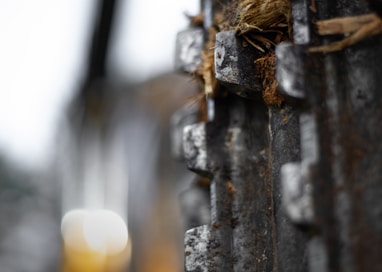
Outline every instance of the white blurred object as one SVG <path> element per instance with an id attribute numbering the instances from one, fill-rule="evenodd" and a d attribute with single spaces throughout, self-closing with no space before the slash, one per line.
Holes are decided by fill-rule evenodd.
<path id="1" fill-rule="evenodd" d="M 140 82 L 147 80 L 164 72 L 173 71 L 175 48 L 175 42 L 176 34 L 185 28 L 189 24 L 189 20 L 186 15 L 195 15 L 200 12 L 199 5 L 200 0 L 164 0 L 160 1 L 152 0 L 134 0 L 130 1 L 123 1 L 119 15 L 120 20 L 117 25 L 114 45 L 111 54 L 111 61 L 115 66 L 111 66 L 115 73 L 121 77 Z"/>
<path id="2" fill-rule="evenodd" d="M 62 126 L 64 132 L 59 139 L 60 145 L 58 164 L 60 170 L 61 186 L 62 212 L 61 231 L 64 244 L 63 271 L 81 271 L 86 268 L 90 271 L 116 264 L 111 258 L 117 256 L 124 260 L 119 267 L 125 267 L 130 260 L 131 248 L 131 242 L 129 238 L 127 223 L 128 211 L 128 161 L 126 149 L 126 139 L 119 126 L 113 126 L 111 121 L 107 120 L 108 126 L 89 117 L 78 122 L 74 121 Z M 80 260 L 82 255 L 90 256 L 89 258 Z M 117 268 L 109 271 L 121 271 Z"/>
<path id="3" fill-rule="evenodd" d="M 127 247 L 129 238 L 128 235 L 127 225 L 120 215 L 110 210 L 101 209 L 92 211 L 90 210 L 78 209 L 67 212 L 62 220 L 61 228 L 63 240 L 64 240 L 66 245 L 76 250 L 93 250 L 101 254 L 112 255 L 120 253 Z"/>
<path id="4" fill-rule="evenodd" d="M 40 168 L 46 166 L 52 159 L 55 133 L 58 121 L 65 107 L 80 83 L 87 54 L 89 37 L 95 0 L 33 0 L 0 1 L 0 34 L 1 38 L 0 51 L 0 72 L 2 76 L 0 82 L 0 152 L 5 152 L 13 161 L 30 168 Z M 149 0 L 120 1 L 119 10 L 116 15 L 120 20 L 115 24 L 114 41 L 111 47 L 109 66 L 112 73 L 116 78 L 139 81 L 145 80 L 164 71 L 172 70 L 176 33 L 186 27 L 188 21 L 184 13 L 193 15 L 199 13 L 199 0 L 165 0 L 161 1 Z"/>
<path id="5" fill-rule="evenodd" d="M 0 53 L 0 72 L 2 76 L 0 82 L 0 149 L 10 155 L 13 160 L 29 167 L 40 167 L 48 162 L 55 128 L 60 114 L 80 79 L 86 45 L 92 13 L 93 0 L 59 0 L 55 1 L 45 0 L 14 0 L 16 1 L 0 1 L 0 34 L 1 38 Z"/>

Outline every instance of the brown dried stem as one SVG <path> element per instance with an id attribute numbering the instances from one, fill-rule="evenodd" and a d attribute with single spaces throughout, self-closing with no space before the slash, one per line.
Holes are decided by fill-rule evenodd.
<path id="1" fill-rule="evenodd" d="M 354 16 L 350 17 L 338 18 L 327 20 L 317 22 L 317 29 L 319 34 L 322 35 L 347 34 L 351 34 L 350 36 L 340 41 L 327 45 L 319 46 L 310 48 L 308 52 L 321 52 L 326 53 L 338 51 L 342 50 L 361 41 L 365 39 L 382 33 L 382 20 L 375 14 L 366 14 L 368 15 Z"/>

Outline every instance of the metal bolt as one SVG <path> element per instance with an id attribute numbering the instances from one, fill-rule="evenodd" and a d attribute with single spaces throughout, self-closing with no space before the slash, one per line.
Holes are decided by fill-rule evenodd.
<path id="1" fill-rule="evenodd" d="M 305 50 L 303 46 L 297 46 L 291 43 L 280 43 L 276 48 L 276 59 L 277 65 L 276 72 L 276 76 L 279 83 L 279 91 L 288 97 L 298 99 L 305 99 L 304 80 L 303 61 L 304 57 L 303 55 Z"/>
<path id="2" fill-rule="evenodd" d="M 222 84 L 228 87 L 232 91 L 237 94 L 244 97 L 251 98 L 258 97 L 262 90 L 261 84 L 256 74 L 256 66 L 254 62 L 259 56 L 259 53 L 252 48 L 239 37 L 236 36 L 234 31 L 223 31 L 216 34 L 215 55 L 215 75 L 217 80 Z"/>
<path id="3" fill-rule="evenodd" d="M 177 159 L 184 159 L 183 148 L 183 131 L 185 126 L 197 123 L 198 121 L 199 109 L 197 103 L 191 103 L 184 106 L 175 112 L 171 118 L 170 122 L 171 130 L 170 128 L 171 134 L 170 133 L 171 141 L 171 152 L 173 157 Z"/>
<path id="4" fill-rule="evenodd" d="M 188 230 L 185 235 L 185 272 L 209 272 L 208 247 L 209 243 L 211 234 L 209 225 L 205 225 Z"/>
<path id="5" fill-rule="evenodd" d="M 211 170 L 211 166 L 209 165 L 209 161 L 207 155 L 206 129 L 206 123 L 199 123 L 184 127 L 183 136 L 183 151 L 187 166 L 191 170 L 196 172 L 199 174 L 206 176 L 210 176 Z"/>
<path id="6" fill-rule="evenodd" d="M 194 73 L 200 64 L 201 62 L 201 53 L 203 49 L 204 43 L 204 32 L 202 28 L 190 28 L 185 30 L 178 33 L 176 40 L 176 45 L 175 68 L 178 70 L 188 73 Z"/>
<path id="7" fill-rule="evenodd" d="M 309 164 L 303 163 L 287 163 L 282 166 L 281 171 L 282 194 L 283 198 L 282 200 L 287 214 L 290 219 L 296 224 L 309 225 L 313 223 L 314 217 L 313 203 L 312 190 L 312 185 L 309 179 Z"/>

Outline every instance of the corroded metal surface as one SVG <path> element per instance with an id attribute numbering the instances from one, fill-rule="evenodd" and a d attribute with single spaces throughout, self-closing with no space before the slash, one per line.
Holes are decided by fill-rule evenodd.
<path id="1" fill-rule="evenodd" d="M 188 125 L 194 124 L 198 122 L 199 114 L 199 106 L 195 103 L 190 103 L 177 110 L 171 118 L 170 123 L 171 129 L 170 127 L 171 147 L 171 153 L 173 157 L 180 160 L 184 158 L 183 147 L 183 134 L 184 128 Z"/>
<path id="2" fill-rule="evenodd" d="M 202 226 L 198 227 L 188 230 L 185 235 L 185 272 L 206 272 L 210 271 L 209 268 L 209 245 L 211 237 L 210 227 L 207 224 Z"/>
<path id="3" fill-rule="evenodd" d="M 307 271 L 307 254 L 306 239 L 305 235 L 296 228 L 287 216 L 287 211 L 288 207 L 282 201 L 284 197 L 281 183 L 282 175 L 281 169 L 282 165 L 286 163 L 300 160 L 301 154 L 300 146 L 299 117 L 296 108 L 285 104 L 282 108 L 274 107 L 270 107 L 268 111 L 269 115 L 269 127 L 270 149 L 270 155 L 269 162 L 271 170 L 273 199 L 274 235 L 273 237 L 275 249 L 275 257 L 273 271 Z"/>
<path id="4" fill-rule="evenodd" d="M 302 56 L 304 55 L 305 47 L 295 45 L 291 43 L 282 43 L 276 47 L 277 69 L 276 74 L 279 85 L 279 92 L 287 97 L 290 97 L 294 99 L 305 99 L 304 79 L 305 80 L 304 76 L 305 72 L 302 65 Z"/>
<path id="5" fill-rule="evenodd" d="M 178 33 L 176 41 L 176 45 L 175 64 L 176 69 L 182 71 L 189 73 L 194 73 L 201 62 L 201 53 L 203 49 L 204 43 L 204 33 L 202 28 L 193 27 L 182 31 Z"/>
<path id="6" fill-rule="evenodd" d="M 200 174 L 204 175 L 209 176 L 211 171 L 211 162 L 207 155 L 206 123 L 198 123 L 197 124 L 189 125 L 184 127 L 183 134 L 183 152 L 186 163 L 188 168 Z"/>
<path id="7" fill-rule="evenodd" d="M 233 31 L 218 32 L 216 36 L 215 57 L 215 71 L 216 79 L 224 85 L 228 87 L 230 91 L 234 92 L 241 96 L 251 98 L 258 97 L 262 90 L 262 86 L 256 73 L 256 66 L 254 61 L 260 54 L 241 38 L 237 37 Z"/>
<path id="8" fill-rule="evenodd" d="M 253 269 L 260 271 L 268 271 L 272 269 L 273 261 L 273 247 L 272 188 L 267 171 L 267 149 L 268 145 L 267 134 L 268 115 L 266 107 L 260 102 L 245 100 L 233 95 L 216 100 L 216 111 L 217 115 L 213 122 L 205 124 L 197 124 L 186 127 L 184 134 L 185 146 L 185 153 L 191 169 L 199 173 L 201 172 L 210 171 L 213 178 L 211 182 L 211 249 L 214 253 L 209 259 L 210 271 L 249 271 Z M 208 168 L 204 160 L 209 159 Z"/>
<path id="9" fill-rule="evenodd" d="M 382 248 L 382 222 L 380 217 L 382 202 L 381 198 L 382 186 L 378 172 L 382 151 L 380 143 L 381 131 L 376 124 L 382 117 L 381 109 L 382 97 L 379 88 L 381 81 L 382 37 L 374 37 L 338 52 L 325 55 L 319 53 L 296 55 L 300 68 L 290 69 L 283 67 L 277 67 L 290 73 L 290 78 L 298 78 L 299 88 L 305 90 L 306 102 L 302 117 L 301 130 L 302 164 L 297 172 L 302 172 L 306 165 L 310 164 L 307 181 L 311 184 L 314 215 L 312 228 L 316 234 L 310 239 L 308 247 L 310 271 L 378 271 L 382 269 L 382 262 L 378 255 Z M 315 7 L 317 12 L 305 11 L 310 18 L 320 20 L 368 13 L 368 8 L 365 1 L 317 1 Z M 321 37 L 311 32 L 309 42 L 322 44 L 334 41 L 326 37 Z M 302 77 L 295 71 L 306 71 Z"/>
<path id="10" fill-rule="evenodd" d="M 189 155 L 186 159 L 191 170 L 211 176 L 211 223 L 209 227 L 210 243 L 213 247 L 208 249 L 208 271 L 382 271 L 382 260 L 379 255 L 382 250 L 382 187 L 379 162 L 382 158 L 381 131 L 379 123 L 382 118 L 382 95 L 379 89 L 382 84 L 382 37 L 374 37 L 336 53 L 326 54 L 310 53 L 306 50 L 313 44 L 325 44 L 342 37 L 329 38 L 316 35 L 314 22 L 318 20 L 369 13 L 366 1 L 314 1 L 292 0 L 291 4 L 292 10 L 294 42 L 281 44 L 276 47 L 277 65 L 277 77 L 280 89 L 285 98 L 284 104 L 279 108 L 266 106 L 259 99 L 262 90 L 257 79 L 253 62 L 257 55 L 231 32 L 220 32 L 216 38 L 215 58 L 216 78 L 232 93 L 215 101 L 215 119 L 208 123 L 191 126 L 186 129 L 183 140 Z M 235 95 L 251 99 L 240 98 Z"/>
<path id="11" fill-rule="evenodd" d="M 282 180 L 282 186 L 283 204 L 287 213 L 289 217 L 294 223 L 299 224 L 312 224 L 314 214 L 313 210 L 312 189 L 312 185 L 309 178 L 309 165 L 302 165 L 299 163 L 287 163 L 289 164 L 284 164 L 281 170 Z"/>

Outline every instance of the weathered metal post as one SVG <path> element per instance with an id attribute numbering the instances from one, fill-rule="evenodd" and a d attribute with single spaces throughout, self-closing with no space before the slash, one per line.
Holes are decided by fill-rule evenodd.
<path id="1" fill-rule="evenodd" d="M 304 271 L 306 264 L 304 256 L 305 252 L 303 234 L 299 234 L 286 218 L 285 214 L 280 204 L 281 196 L 279 182 L 280 167 L 285 162 L 299 159 L 299 141 L 298 116 L 290 106 L 279 108 L 266 106 L 261 98 L 262 87 L 257 76 L 254 60 L 261 55 L 251 48 L 244 45 L 242 40 L 232 31 L 218 33 L 216 37 L 215 56 L 216 79 L 230 92 L 226 96 L 217 98 L 215 102 L 215 117 L 213 121 L 186 126 L 184 130 L 184 155 L 189 168 L 198 173 L 211 177 L 211 225 L 189 230 L 186 235 L 185 271 L 269 271 L 278 269 L 282 271 Z M 178 61 L 178 67 L 191 67 Z"/>
<path id="2" fill-rule="evenodd" d="M 309 271 L 382 271 L 382 262 L 380 255 L 382 244 L 382 200 L 381 196 L 382 186 L 380 175 L 382 148 L 380 143 L 381 129 L 377 124 L 382 118 L 381 105 L 382 99 L 379 87 L 382 83 L 381 73 L 382 41 L 381 36 L 371 38 L 338 52 L 325 54 L 319 53 L 307 53 L 306 46 L 295 44 L 279 49 L 279 77 L 299 87 L 306 99 L 300 118 L 302 138 L 302 162 L 298 168 L 290 164 L 283 167 L 283 185 L 288 188 L 299 182 L 301 188 L 308 188 L 303 194 L 308 205 L 300 204 L 300 216 L 294 219 L 301 220 L 310 225 L 311 238 L 309 242 Z M 311 30 L 313 21 L 359 15 L 370 12 L 366 1 L 307 1 L 308 4 L 316 4 L 305 10 L 307 20 L 304 24 Z M 307 44 L 323 45 L 334 41 L 326 37 L 319 36 L 310 30 Z M 288 59 L 298 64 L 295 68 L 288 68 L 286 63 Z M 291 84 L 283 84 L 286 89 Z M 281 76 L 284 72 L 289 75 Z"/>
<path id="3" fill-rule="evenodd" d="M 375 37 L 335 53 L 326 54 L 309 52 L 309 47 L 329 43 L 334 40 L 316 34 L 314 21 L 370 13 L 366 1 L 318 1 L 292 0 L 293 43 L 284 43 L 276 46 L 277 66 L 277 76 L 280 92 L 285 97 L 281 107 L 265 105 L 261 99 L 262 86 L 256 77 L 256 67 L 251 60 L 256 59 L 259 53 L 243 45 L 242 41 L 232 32 L 219 32 L 216 37 L 215 54 L 215 66 L 216 78 L 229 93 L 215 100 L 215 119 L 207 123 L 198 123 L 185 128 L 183 137 L 184 155 L 189 168 L 201 174 L 211 177 L 211 224 L 190 230 L 186 235 L 186 271 L 381 271 L 382 263 L 379 253 L 382 246 L 381 195 L 382 189 L 379 172 L 382 147 L 379 140 L 381 135 L 378 123 L 382 119 L 380 87 L 381 83 L 382 37 Z"/>

